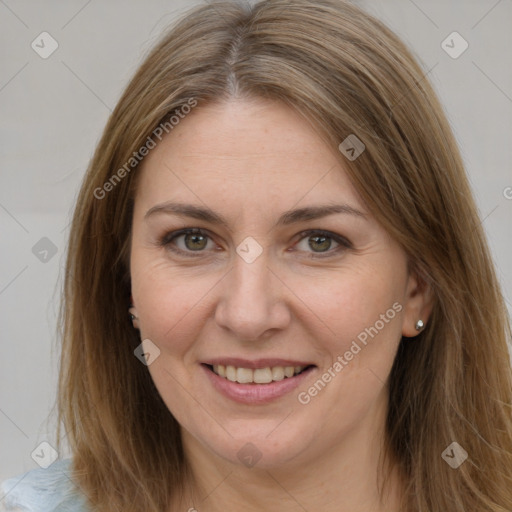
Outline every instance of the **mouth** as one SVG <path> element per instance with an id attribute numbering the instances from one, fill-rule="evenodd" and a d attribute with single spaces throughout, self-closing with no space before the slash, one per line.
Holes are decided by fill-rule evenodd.
<path id="1" fill-rule="evenodd" d="M 205 366 L 211 371 L 217 375 L 231 382 L 236 382 L 242 384 L 268 384 L 281 381 L 285 379 L 289 379 L 301 374 L 308 369 L 315 365 L 295 366 L 269 366 L 254 369 L 229 365 L 216 364 L 212 365 L 206 364 Z"/>
<path id="2" fill-rule="evenodd" d="M 230 359 L 231 360 L 211 361 L 200 365 L 213 388 L 223 396 L 238 403 L 249 405 L 261 405 L 268 404 L 288 395 L 302 383 L 317 369 L 316 365 L 304 363 L 297 361 L 267 360 L 253 361 Z"/>

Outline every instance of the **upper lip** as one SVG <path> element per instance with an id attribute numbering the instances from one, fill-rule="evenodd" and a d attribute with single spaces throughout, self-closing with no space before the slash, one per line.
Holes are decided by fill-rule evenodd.
<path id="1" fill-rule="evenodd" d="M 292 367 L 301 366 L 305 367 L 313 365 L 312 363 L 308 362 L 287 359 L 269 358 L 264 358 L 253 360 L 249 360 L 241 358 L 228 357 L 224 358 L 220 357 L 219 358 L 215 358 L 204 361 L 203 364 L 210 365 L 217 365 L 232 366 L 240 368 L 255 369 L 261 368 L 283 366 L 281 367 L 294 366 Z"/>

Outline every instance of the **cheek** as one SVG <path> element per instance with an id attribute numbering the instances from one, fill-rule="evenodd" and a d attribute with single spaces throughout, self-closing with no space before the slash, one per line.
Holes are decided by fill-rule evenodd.
<path id="1" fill-rule="evenodd" d="M 322 353 L 330 355 L 318 380 L 301 389 L 301 404 L 306 403 L 313 415 L 322 418 L 321 428 L 330 429 L 334 436 L 345 431 L 367 414 L 369 407 L 381 396 L 395 357 L 401 334 L 401 320 L 402 300 L 400 275 L 369 267 L 356 272 L 353 268 L 324 280 L 317 281 L 317 286 L 312 286 L 306 279 L 302 281 L 302 299 L 318 317 L 317 324 L 325 335 L 315 337 Z"/>
<path id="2" fill-rule="evenodd" d="M 201 276 L 193 275 L 185 269 L 176 270 L 170 268 L 164 258 L 146 260 L 134 258 L 132 265 L 132 291 L 140 320 L 141 337 L 151 339 L 161 348 L 175 352 L 179 352 L 186 348 L 188 341 L 194 338 L 194 333 L 200 330 L 204 322 L 203 318 L 208 294 L 220 277 L 205 273 Z"/>
<path id="3" fill-rule="evenodd" d="M 334 349 L 338 352 L 347 348 L 351 343 L 359 335 L 376 324 L 379 331 L 389 333 L 394 339 L 400 331 L 399 318 L 400 302 L 403 298 L 400 294 L 400 276 L 368 266 L 357 270 L 353 267 L 333 272 L 320 279 L 312 279 L 311 276 L 301 278 L 297 281 L 295 289 L 300 290 L 299 296 L 306 308 L 313 312 L 321 329 L 326 331 Z"/>

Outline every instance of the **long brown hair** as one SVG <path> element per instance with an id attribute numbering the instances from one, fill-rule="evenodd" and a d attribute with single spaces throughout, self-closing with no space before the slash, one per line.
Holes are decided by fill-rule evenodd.
<path id="1" fill-rule="evenodd" d="M 445 115 L 423 71 L 400 40 L 380 22 L 344 0 L 264 0 L 251 7 L 231 2 L 218 2 L 192 9 L 154 48 L 134 76 L 112 114 L 89 167 L 79 195 L 70 236 L 61 317 L 62 351 L 58 411 L 72 450 L 74 478 L 99 512 L 163 511 L 182 490 L 188 474 L 177 423 L 161 399 L 146 368 L 132 354 L 140 340 L 127 315 L 130 293 L 129 259 L 131 220 L 138 165 L 125 166 L 161 123 L 193 99 L 199 105 L 236 97 L 266 98 L 285 102 L 311 123 L 334 149 L 352 133 L 365 144 L 365 151 L 353 162 L 338 154 L 353 183 L 375 217 L 408 254 L 412 268 L 431 285 L 435 305 L 427 327 L 414 341 L 402 339 L 391 374 L 387 433 L 389 454 L 406 478 L 404 511 L 512 511 L 512 384 L 507 341 L 511 338 L 509 321 L 462 161 Z M 455 471 L 443 460 L 441 454 L 454 440 L 466 450 L 469 458 Z"/>

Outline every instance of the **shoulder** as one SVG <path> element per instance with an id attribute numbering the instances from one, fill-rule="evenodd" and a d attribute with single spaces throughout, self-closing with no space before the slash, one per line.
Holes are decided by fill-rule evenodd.
<path id="1" fill-rule="evenodd" d="M 71 479 L 71 458 L 54 462 L 48 469 L 35 469 L 4 481 L 0 486 L 0 510 L 8 512 L 88 512 L 86 501 Z"/>

